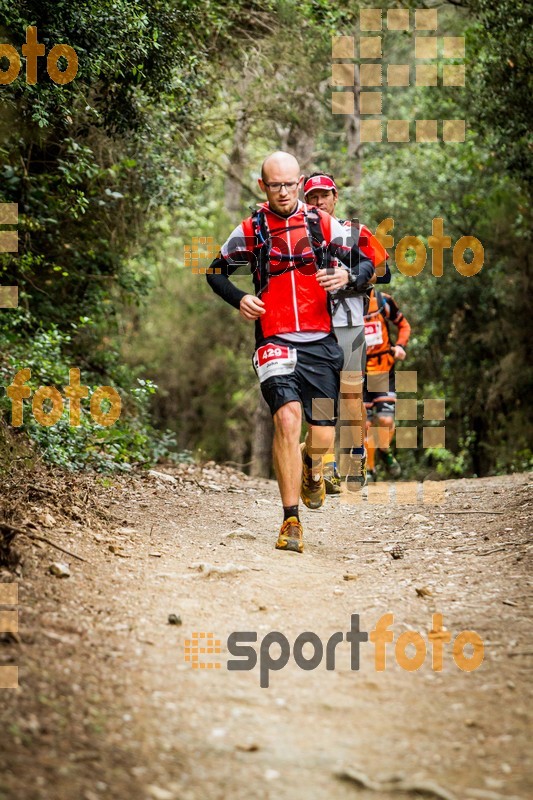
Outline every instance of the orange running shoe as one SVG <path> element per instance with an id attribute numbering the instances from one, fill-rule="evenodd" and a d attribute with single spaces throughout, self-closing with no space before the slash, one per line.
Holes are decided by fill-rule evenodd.
<path id="1" fill-rule="evenodd" d="M 341 477 L 337 469 L 334 455 L 329 454 L 323 458 L 323 474 L 327 495 L 339 495 L 341 492 Z"/>
<path id="2" fill-rule="evenodd" d="M 326 489 L 323 475 L 320 475 L 318 480 L 314 480 L 311 469 L 305 463 L 306 448 L 305 442 L 301 444 L 302 459 L 303 463 L 302 470 L 302 482 L 300 495 L 303 502 L 309 509 L 315 510 L 321 507 L 325 501 L 326 493 Z"/>
<path id="3" fill-rule="evenodd" d="M 275 547 L 282 550 L 288 550 L 300 553 L 303 553 L 303 529 L 301 524 L 297 518 L 293 516 L 285 520 L 281 527 Z"/>

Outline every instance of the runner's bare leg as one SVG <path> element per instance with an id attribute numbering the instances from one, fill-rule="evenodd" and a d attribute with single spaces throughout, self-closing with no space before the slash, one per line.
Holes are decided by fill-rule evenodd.
<path id="1" fill-rule="evenodd" d="M 275 470 L 283 506 L 297 505 L 299 501 L 302 475 L 302 459 L 299 445 L 302 419 L 301 414 L 301 406 L 299 402 L 290 402 L 281 407 L 273 416 L 274 425 L 273 456 Z M 317 473 L 322 471 L 322 464 L 321 457 L 332 446 L 335 430 L 333 426 L 310 426 L 306 440 L 308 450 L 314 458 Z"/>
<path id="2" fill-rule="evenodd" d="M 322 457 L 334 448 L 335 426 L 325 426 L 309 425 L 308 432 L 306 438 L 306 451 L 310 454 L 313 461 L 313 475 L 322 474 L 323 470 L 323 464 Z"/>
<path id="3" fill-rule="evenodd" d="M 298 505 L 301 485 L 302 467 L 302 461 L 299 446 L 302 420 L 301 413 L 301 406 L 299 402 L 293 401 L 282 406 L 273 416 L 274 427 L 273 450 L 273 456 L 274 466 L 282 502 L 284 507 Z"/>
<path id="4" fill-rule="evenodd" d="M 347 419 L 342 419 L 342 424 L 351 426 L 351 439 L 350 446 L 357 448 L 361 448 L 364 444 L 366 421 L 366 412 L 363 401 L 363 379 L 362 374 L 355 374 L 351 372 L 341 373 L 341 397 L 343 404 L 344 414 L 347 410 Z M 341 445 L 341 453 L 349 444 Z"/>

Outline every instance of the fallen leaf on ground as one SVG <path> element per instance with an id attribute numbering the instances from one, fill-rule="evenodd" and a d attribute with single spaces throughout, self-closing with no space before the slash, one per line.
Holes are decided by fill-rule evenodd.
<path id="1" fill-rule="evenodd" d="M 163 482 L 173 485 L 177 485 L 178 483 L 177 479 L 171 475 L 154 470 L 149 470 L 148 475 Z"/>
<path id="2" fill-rule="evenodd" d="M 70 569 L 68 565 L 64 563 L 60 562 L 53 562 L 49 568 L 49 572 L 53 575 L 60 578 L 65 578 L 70 577 Z"/>
<path id="3" fill-rule="evenodd" d="M 238 538 L 248 540 L 256 540 L 257 536 L 248 531 L 244 530 L 233 530 L 226 534 L 225 534 L 224 538 L 229 539 L 234 539 Z"/>
<path id="4" fill-rule="evenodd" d="M 147 786 L 147 790 L 149 797 L 155 800 L 175 800 L 176 796 L 173 792 L 154 785 Z"/>
<path id="5" fill-rule="evenodd" d="M 225 575 L 234 574 L 246 571 L 250 568 L 246 566 L 230 563 L 223 565 L 215 565 L 205 562 L 197 562 L 189 566 L 189 568 L 197 571 L 206 577 L 212 574 L 216 574 Z"/>
<path id="6" fill-rule="evenodd" d="M 414 795 L 423 796 L 429 798 L 436 798 L 439 800 L 456 800 L 456 796 L 431 781 L 415 781 L 405 780 L 396 776 L 383 780 L 372 780 L 363 773 L 357 770 L 346 768 L 336 776 L 342 780 L 347 780 L 362 788 L 377 792 L 397 792 L 403 794 L 410 793 Z"/>

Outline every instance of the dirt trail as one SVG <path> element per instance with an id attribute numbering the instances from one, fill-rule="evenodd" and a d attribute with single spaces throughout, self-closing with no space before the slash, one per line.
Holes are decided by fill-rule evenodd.
<path id="1" fill-rule="evenodd" d="M 19 690 L 1 690 L 0 800 L 213 800 L 217 798 L 280 800 L 383 800 L 420 796 L 477 800 L 526 799 L 531 789 L 527 756 L 530 645 L 528 558 L 533 507 L 530 475 L 446 482 L 446 502 L 443 506 L 362 504 L 353 507 L 331 497 L 319 512 L 303 511 L 306 551 L 302 556 L 273 550 L 279 519 L 277 485 L 213 466 L 200 471 L 175 470 L 175 484 L 154 477 L 121 482 L 106 490 L 113 522 L 94 532 L 75 525 L 70 533 L 50 532 L 50 538 L 88 560 L 85 564 L 44 547 L 28 549 L 19 583 L 20 642 L 4 636 L 0 664 L 19 664 Z M 394 614 L 394 643 L 386 645 L 386 670 L 375 671 L 373 643 L 362 643 L 360 670 L 350 669 L 350 646 L 345 640 L 337 646 L 335 670 L 325 670 L 325 659 L 313 671 L 300 670 L 292 656 L 293 641 L 305 630 L 318 634 L 325 645 L 333 633 L 349 631 L 351 614 L 360 614 L 361 629 L 370 632 L 384 613 Z M 426 642 L 434 613 L 440 612 L 453 641 L 462 630 L 475 630 L 485 644 L 484 664 L 468 673 L 454 664 L 451 644 L 445 645 L 443 671 L 432 670 L 430 646 L 421 669 L 409 673 L 395 662 L 395 641 L 405 630 L 420 632 Z M 267 633 L 279 630 L 289 641 L 292 655 L 283 670 L 270 672 L 269 688 L 261 688 L 259 665 L 248 671 L 228 671 L 227 637 L 234 631 L 258 632 L 256 650 Z M 221 668 L 192 669 L 183 648 L 194 632 L 212 632 L 221 642 L 221 655 L 199 657 L 221 662 Z M 58 580 L 47 573 L 51 561 L 68 561 L 72 577 Z M 394 775 L 413 787 L 426 784 L 426 794 L 405 788 L 390 782 Z M 182 625 L 168 625 L 169 613 L 181 616 Z M 339 777 L 346 769 L 357 775 L 355 781 Z M 391 546 L 400 544 L 398 560 L 391 557 Z M 312 656 L 311 645 L 305 645 L 303 657 Z"/>

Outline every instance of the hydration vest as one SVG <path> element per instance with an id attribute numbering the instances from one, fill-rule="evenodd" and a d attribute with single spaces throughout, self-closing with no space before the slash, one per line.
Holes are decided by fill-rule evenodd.
<path id="1" fill-rule="evenodd" d="M 317 283 L 315 276 L 318 269 L 325 268 L 331 263 L 327 245 L 331 239 L 329 216 L 321 213 L 318 209 L 299 204 L 295 212 L 286 218 L 277 215 L 264 205 L 241 223 L 246 241 L 253 242 L 254 263 L 252 267 L 256 294 L 265 304 L 265 313 L 259 320 L 263 337 L 302 331 L 323 331 L 326 335 L 332 328 L 329 294 Z"/>
<path id="2" fill-rule="evenodd" d="M 389 372 L 395 363 L 394 357 L 391 351 L 391 342 L 387 320 L 385 315 L 386 303 L 385 299 L 379 291 L 373 290 L 371 293 L 367 312 L 364 317 L 367 365 L 366 373 Z"/>
<path id="3" fill-rule="evenodd" d="M 360 225 L 359 230 L 358 249 L 370 259 L 375 267 L 384 262 L 389 258 L 388 253 L 379 241 L 365 225 Z M 332 300 L 332 311 L 333 315 L 341 304 L 346 312 L 348 326 L 352 327 L 352 316 L 350 304 L 346 300 L 354 296 L 353 292 L 342 289 L 336 292 Z M 364 313 L 366 314 L 368 309 L 369 295 L 368 290 L 364 295 Z M 339 220 L 340 224 L 347 228 L 351 226 L 351 220 Z"/>

